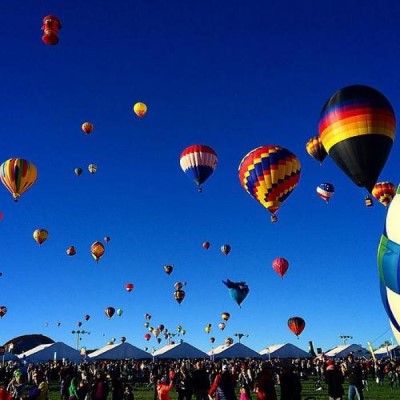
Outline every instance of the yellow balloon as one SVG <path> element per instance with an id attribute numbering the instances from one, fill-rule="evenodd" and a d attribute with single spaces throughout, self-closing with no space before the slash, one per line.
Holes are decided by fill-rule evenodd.
<path id="1" fill-rule="evenodd" d="M 147 111 L 147 105 L 141 102 L 138 102 L 134 104 L 133 109 L 134 113 L 140 118 L 141 118 L 145 115 Z"/>
<path id="2" fill-rule="evenodd" d="M 36 242 L 40 245 L 48 238 L 48 231 L 40 228 L 41 229 L 36 229 L 33 233 L 33 237 Z"/>
<path id="3" fill-rule="evenodd" d="M 94 259 L 95 259 L 97 263 L 103 255 L 105 251 L 105 247 L 104 246 L 101 242 L 97 241 L 91 245 L 91 253 Z"/>

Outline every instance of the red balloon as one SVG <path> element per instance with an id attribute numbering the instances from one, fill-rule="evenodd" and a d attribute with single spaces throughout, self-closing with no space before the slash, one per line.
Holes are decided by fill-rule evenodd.
<path id="1" fill-rule="evenodd" d="M 207 242 L 207 241 L 203 243 L 202 246 L 204 249 L 208 250 L 210 247 L 210 242 Z"/>
<path id="2" fill-rule="evenodd" d="M 125 289 L 129 292 L 130 292 L 134 289 L 134 285 L 131 283 L 127 283 L 125 287 Z"/>
<path id="3" fill-rule="evenodd" d="M 279 276 L 280 275 L 283 279 L 283 277 L 287 271 L 289 266 L 289 262 L 284 258 L 278 257 L 273 261 L 272 266 L 273 268 Z"/>
<path id="4" fill-rule="evenodd" d="M 289 318 L 287 323 L 289 328 L 298 338 L 300 334 L 301 334 L 305 327 L 305 322 L 303 318 L 299 317 L 291 317 L 293 318 Z"/>
<path id="5" fill-rule="evenodd" d="M 151 337 L 152 336 L 148 333 L 144 335 L 144 338 L 148 341 L 149 341 Z"/>

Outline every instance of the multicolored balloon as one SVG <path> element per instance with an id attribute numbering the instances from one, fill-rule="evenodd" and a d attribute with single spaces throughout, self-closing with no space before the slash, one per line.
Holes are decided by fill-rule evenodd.
<path id="1" fill-rule="evenodd" d="M 111 307 L 107 307 L 105 310 L 105 314 L 110 320 L 115 313 L 115 308 Z"/>
<path id="2" fill-rule="evenodd" d="M 90 317 L 90 315 L 86 314 L 84 317 L 86 321 L 89 321 Z"/>
<path id="3" fill-rule="evenodd" d="M 231 246 L 227 244 L 221 246 L 221 251 L 224 255 L 228 255 L 229 254 L 231 250 Z"/>
<path id="4" fill-rule="evenodd" d="M 211 332 L 212 326 L 211 324 L 207 324 L 205 328 L 204 328 L 206 333 L 209 334 Z"/>
<path id="5" fill-rule="evenodd" d="M 293 318 L 289 318 L 287 323 L 290 330 L 299 338 L 299 336 L 303 331 L 305 327 L 305 322 L 303 318 L 299 317 L 291 317 Z"/>
<path id="6" fill-rule="evenodd" d="M 58 36 L 58 32 L 61 28 L 61 23 L 59 19 L 55 16 L 53 15 L 48 15 L 43 18 L 42 25 L 42 29 L 44 33 L 42 37 L 42 41 L 47 45 L 54 45 L 58 44 L 59 40 Z"/>
<path id="7" fill-rule="evenodd" d="M 384 181 L 383 182 L 379 182 L 375 184 L 373 189 L 372 190 L 372 194 L 376 200 L 377 200 L 386 207 L 389 205 L 396 193 L 396 189 L 394 184 L 390 182 Z"/>
<path id="8" fill-rule="evenodd" d="M 218 324 L 219 329 L 222 331 L 225 329 L 226 325 L 226 324 L 222 322 Z"/>
<path id="9" fill-rule="evenodd" d="M 362 85 L 351 85 L 340 90 L 331 96 L 322 109 L 319 124 L 319 133 L 322 144 L 329 155 L 343 172 L 359 187 L 364 187 L 371 192 L 385 164 L 391 150 L 395 135 L 396 124 L 394 111 L 387 98 L 376 89 Z"/>
<path id="10" fill-rule="evenodd" d="M 8 310 L 6 306 L 0 306 L 0 318 L 4 318 L 3 317 L 8 311 Z"/>
<path id="11" fill-rule="evenodd" d="M 317 186 L 316 191 L 319 196 L 328 203 L 333 195 L 334 195 L 335 191 L 334 185 L 330 183 L 321 183 L 321 184 Z"/>
<path id="12" fill-rule="evenodd" d="M 200 144 L 192 145 L 183 150 L 180 156 L 180 165 L 184 173 L 198 185 L 198 191 L 202 192 L 202 184 L 209 178 L 216 168 L 218 161 L 218 157 L 215 151 L 210 146 Z"/>
<path id="13" fill-rule="evenodd" d="M 389 318 L 390 322 L 396 330 L 400 331 L 400 295 L 392 291 L 392 290 L 385 286 L 383 282 L 380 282 L 380 291 L 382 303 Z"/>
<path id="14" fill-rule="evenodd" d="M 247 192 L 272 214 L 271 221 L 276 223 L 277 219 L 276 214 L 283 203 L 286 199 L 293 191 L 299 182 L 301 169 L 300 162 L 294 154 L 281 146 L 268 145 L 254 149 L 244 156 L 239 166 L 239 179 L 242 186 Z"/>
<path id="15" fill-rule="evenodd" d="M 173 294 L 175 299 L 179 304 L 181 304 L 185 297 L 185 291 L 184 291 L 180 289 L 175 291 L 174 292 Z"/>
<path id="16" fill-rule="evenodd" d="M 174 267 L 172 266 L 174 265 L 166 265 L 162 268 L 164 268 L 164 272 L 168 275 L 170 275 L 172 272 Z"/>
<path id="17" fill-rule="evenodd" d="M 226 312 L 224 312 L 221 314 L 221 318 L 225 321 L 228 321 L 230 318 L 230 313 Z"/>
<path id="18" fill-rule="evenodd" d="M 272 263 L 272 267 L 277 274 L 283 278 L 287 271 L 289 266 L 289 262 L 284 258 L 280 257 L 275 258 Z"/>
<path id="19" fill-rule="evenodd" d="M 75 250 L 74 246 L 69 246 L 66 251 L 67 255 L 72 256 L 74 256 L 76 254 L 76 250 Z"/>
<path id="20" fill-rule="evenodd" d="M 83 132 L 87 135 L 88 135 L 93 132 L 94 128 L 94 125 L 92 123 L 88 122 L 84 122 L 81 127 Z"/>
<path id="21" fill-rule="evenodd" d="M 81 175 L 83 171 L 82 168 L 78 167 L 79 168 L 75 168 L 74 171 L 75 175 L 79 176 Z"/>
<path id="22" fill-rule="evenodd" d="M 16 158 L 11 158 L 4 162 L 0 166 L 0 179 L 3 184 L 11 193 L 14 199 L 14 201 L 18 201 L 19 197 L 24 193 L 36 182 L 37 176 L 37 170 L 34 164 L 24 159 Z"/>
<path id="23" fill-rule="evenodd" d="M 228 281 L 222 281 L 228 288 L 229 289 L 229 293 L 232 299 L 237 303 L 240 308 L 243 301 L 247 296 L 249 292 L 249 288 L 247 284 L 244 282 L 233 282 L 228 279 L 226 280 Z"/>
<path id="24" fill-rule="evenodd" d="M 210 242 L 206 241 L 207 242 L 203 242 L 202 247 L 207 250 L 210 248 Z"/>
<path id="25" fill-rule="evenodd" d="M 134 289 L 134 285 L 131 283 L 127 283 L 125 286 L 125 288 L 129 293 Z"/>
<path id="26" fill-rule="evenodd" d="M 33 233 L 33 237 L 36 242 L 40 245 L 46 241 L 48 237 L 48 232 L 46 229 L 40 228 L 38 229 L 36 229 Z"/>
<path id="27" fill-rule="evenodd" d="M 89 164 L 88 169 L 88 171 L 92 174 L 96 173 L 97 169 L 97 165 L 92 163 L 93 164 Z"/>
<path id="28" fill-rule="evenodd" d="M 327 152 L 323 146 L 319 136 L 315 136 L 311 138 L 310 138 L 306 144 L 306 149 L 307 153 L 321 164 L 327 156 Z"/>

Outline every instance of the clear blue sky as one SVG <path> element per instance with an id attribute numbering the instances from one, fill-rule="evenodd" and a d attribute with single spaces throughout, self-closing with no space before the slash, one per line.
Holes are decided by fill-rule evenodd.
<path id="1" fill-rule="evenodd" d="M 0 186 L 0 211 L 5 215 L 1 223 L 0 303 L 8 308 L 8 314 L 0 320 L 0 343 L 22 334 L 41 333 L 75 347 L 75 338 L 71 333 L 79 320 L 91 334 L 83 337 L 81 345 L 94 349 L 122 336 L 137 347 L 161 347 L 155 340 L 145 341 L 144 313 L 152 314 L 152 325 L 164 324 L 171 332 L 180 324 L 186 331 L 185 340 L 205 351 L 211 348 L 209 337 L 214 336 L 218 345 L 235 333 L 250 334 L 242 342 L 258 351 L 272 344 L 290 342 L 306 350 L 309 340 L 326 350 L 341 343 L 339 335 L 352 335 L 354 343 L 378 345 L 391 337 L 388 319 L 380 300 L 376 256 L 386 211 L 377 201 L 372 209 L 364 206 L 364 191 L 356 187 L 328 156 L 322 167 L 306 153 L 305 142 L 317 133 L 319 114 L 325 102 L 336 90 L 353 83 L 373 86 L 387 96 L 397 114 L 400 107 L 399 4 L 395 1 L 284 2 L 272 1 L 122 1 L 67 0 L 59 1 L 2 0 L 0 7 L 0 67 L 1 85 L 0 98 L 1 162 L 12 157 L 27 158 L 38 167 L 38 181 L 16 204 L 7 190 Z M 241 158 L 253 148 L 269 144 L 282 145 L 297 155 L 303 165 L 299 185 L 280 209 L 278 223 L 270 224 L 270 214 L 240 187 L 237 170 Z M 219 155 L 219 165 L 200 193 L 179 167 L 179 155 L 186 146 L 198 143 L 210 145 Z M 58 46 L 47 46 L 41 42 L 42 17 L 54 13 L 62 22 Z M 239 310 L 221 280 L 246 281 L 251 291 Z M 380 179 L 399 183 L 399 146 L 396 140 Z M 102 259 L 97 265 L 89 253 L 91 243 L 107 235 L 112 238 Z M 315 188 L 322 182 L 333 182 L 337 191 L 328 206 L 316 195 Z M 306 327 L 299 340 L 288 330 L 287 319 L 296 315 L 306 319 Z M 279 256 L 287 258 L 291 264 L 283 281 L 271 268 L 272 259 Z M 175 281 L 186 281 L 186 298 L 179 307 L 172 295 Z M 32 231 L 41 227 L 49 230 L 49 238 L 40 248 L 32 238 Z M 141 121 L 131 112 L 135 101 L 144 101 L 150 109 Z M 109 306 L 123 309 L 124 315 L 107 320 L 103 310 Z M 225 310 L 232 316 L 223 333 L 216 328 Z M 82 134 L 81 123 L 91 121 L 96 128 L 89 137 Z M 218 250 L 226 242 L 233 247 L 227 258 Z M 98 172 L 92 176 L 86 171 L 88 163 L 98 164 Z M 74 244 L 78 255 L 69 258 L 64 250 Z M 163 271 L 165 263 L 176 267 L 169 277 Z M 136 287 L 129 295 L 123 286 L 131 281 Z M 78 166 L 85 170 L 79 178 L 72 171 Z M 201 247 L 205 239 L 212 244 L 208 252 Z M 214 328 L 208 336 L 203 329 L 210 322 Z"/>

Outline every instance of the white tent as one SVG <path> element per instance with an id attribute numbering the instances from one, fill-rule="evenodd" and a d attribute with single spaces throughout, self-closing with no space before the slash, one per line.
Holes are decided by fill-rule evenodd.
<path id="1" fill-rule="evenodd" d="M 269 346 L 264 349 L 260 351 L 260 356 L 261 355 L 263 359 L 278 358 L 309 358 L 311 354 L 290 343 L 286 344 L 278 344 Z"/>
<path id="2" fill-rule="evenodd" d="M 153 353 L 154 358 L 161 359 L 176 359 L 187 358 L 191 359 L 208 358 L 207 354 L 193 346 L 185 342 L 182 343 L 166 345 L 163 347 L 157 350 Z"/>
<path id="3" fill-rule="evenodd" d="M 210 357 L 214 359 L 229 358 L 261 358 L 261 355 L 257 352 L 246 346 L 241 343 L 235 343 L 231 345 L 224 344 L 217 347 L 211 350 L 207 353 Z"/>
<path id="4" fill-rule="evenodd" d="M 78 362 L 82 361 L 82 357 L 79 351 L 61 342 L 55 342 L 57 343 L 39 345 L 32 349 L 18 355 L 19 359 L 29 362 L 46 362 L 52 360 L 65 360 L 74 362 Z"/>
<path id="5" fill-rule="evenodd" d="M 398 345 L 391 345 L 387 347 L 382 347 L 373 352 L 378 359 L 385 358 L 393 358 L 400 357 L 400 346 Z"/>
<path id="6" fill-rule="evenodd" d="M 122 343 L 107 345 L 89 354 L 88 357 L 92 360 L 112 360 L 135 359 L 151 359 L 152 357 L 149 353 L 134 346 L 126 342 Z"/>
<path id="7" fill-rule="evenodd" d="M 350 353 L 354 353 L 353 354 L 355 358 L 363 357 L 370 358 L 371 354 L 368 350 L 357 344 L 352 344 L 348 345 L 346 344 L 344 345 L 340 345 L 332 349 L 325 353 L 326 358 L 327 357 L 344 358 Z"/>

